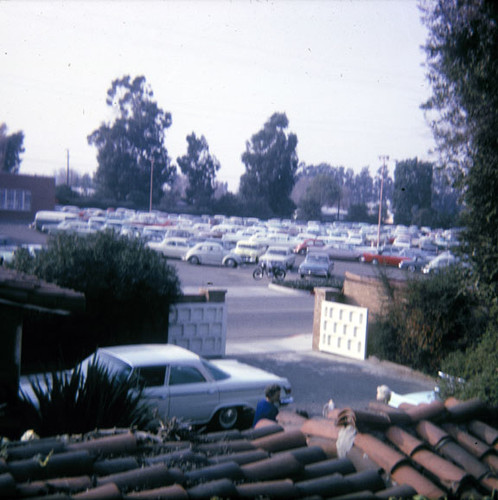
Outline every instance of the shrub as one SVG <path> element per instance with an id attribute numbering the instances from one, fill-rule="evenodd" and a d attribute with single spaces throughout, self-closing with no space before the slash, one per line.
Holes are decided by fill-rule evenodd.
<path id="1" fill-rule="evenodd" d="M 118 236 L 111 232 L 82 236 L 63 234 L 49 239 L 47 250 L 41 251 L 33 260 L 22 254 L 13 264 L 18 270 L 29 272 L 47 281 L 85 293 L 86 313 L 65 318 L 46 315 L 33 311 L 25 316 L 23 328 L 23 371 L 40 370 L 47 371 L 60 366 L 71 367 L 100 346 L 123 343 L 167 342 L 169 307 L 180 295 L 180 283 L 174 267 L 169 265 L 161 255 L 145 247 L 141 241 Z M 41 367 L 40 359 L 45 363 Z"/>
<path id="2" fill-rule="evenodd" d="M 282 286 L 298 290 L 313 292 L 315 287 L 327 287 L 336 288 L 342 291 L 344 280 L 336 277 L 332 277 L 328 279 L 315 278 L 307 279 L 286 280 L 282 281 L 272 280 L 272 283 Z"/>
<path id="3" fill-rule="evenodd" d="M 498 315 L 496 310 L 490 317 L 487 330 L 478 344 L 469 348 L 464 352 L 453 352 L 442 362 L 442 371 L 454 377 L 460 377 L 466 381 L 462 384 L 452 384 L 443 380 L 440 385 L 443 397 L 453 395 L 461 399 L 467 399 L 473 397 L 477 397 L 493 406 L 498 408 L 498 370 L 496 361 L 498 357 Z"/>
<path id="4" fill-rule="evenodd" d="M 43 437 L 63 433 L 74 434 L 87 432 L 97 428 L 124 427 L 134 426 L 143 429 L 151 427 L 154 421 L 154 415 L 150 408 L 140 402 L 141 392 L 131 381 L 122 379 L 94 361 L 90 361 L 85 374 L 80 365 L 71 372 L 57 372 L 29 380 L 36 399 L 35 401 L 23 392 L 22 403 L 25 408 L 25 426 L 34 429 L 37 434 Z"/>
<path id="5" fill-rule="evenodd" d="M 372 350 L 371 354 L 433 374 L 439 370 L 444 359 L 452 352 L 458 351 L 474 346 L 485 330 L 486 313 L 479 305 L 478 297 L 474 290 L 467 285 L 466 277 L 456 268 L 450 268 L 445 271 L 430 277 L 409 280 L 401 296 L 391 296 L 392 300 L 371 331 L 372 338 L 369 345 Z"/>

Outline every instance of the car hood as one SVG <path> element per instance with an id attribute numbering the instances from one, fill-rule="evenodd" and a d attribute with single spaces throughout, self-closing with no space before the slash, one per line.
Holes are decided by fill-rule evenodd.
<path id="1" fill-rule="evenodd" d="M 300 266 L 300 268 L 305 269 L 327 269 L 328 267 L 328 265 L 323 263 L 319 263 L 303 262 Z"/>

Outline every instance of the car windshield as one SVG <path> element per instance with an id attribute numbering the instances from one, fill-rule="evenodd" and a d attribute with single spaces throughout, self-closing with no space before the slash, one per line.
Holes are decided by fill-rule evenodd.
<path id="1" fill-rule="evenodd" d="M 203 365 L 213 378 L 213 379 L 218 381 L 220 380 L 224 380 L 228 378 L 229 378 L 229 374 L 228 374 L 211 363 L 209 361 L 205 360 L 201 360 Z"/>
<path id="2" fill-rule="evenodd" d="M 327 257 L 325 256 L 309 255 L 308 257 L 308 261 L 312 262 L 321 263 L 327 263 L 328 261 Z"/>
<path id="3" fill-rule="evenodd" d="M 285 250 L 268 250 L 268 254 L 270 255 L 285 256 L 286 254 Z"/>

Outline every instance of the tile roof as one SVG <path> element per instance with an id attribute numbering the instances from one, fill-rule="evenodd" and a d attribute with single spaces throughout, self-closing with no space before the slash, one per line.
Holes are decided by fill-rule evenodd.
<path id="1" fill-rule="evenodd" d="M 84 294 L 68 289 L 60 287 L 54 284 L 39 279 L 33 276 L 0 266 L 0 303 L 4 303 L 12 306 L 41 308 L 66 314 L 69 311 L 85 311 L 85 299 Z"/>
<path id="2" fill-rule="evenodd" d="M 374 401 L 367 410 L 337 409 L 329 411 L 326 417 L 307 418 L 296 413 L 281 411 L 277 423 L 262 420 L 256 428 L 204 434 L 190 434 L 188 439 L 171 440 L 171 436 L 124 429 L 104 430 L 78 436 L 64 436 L 3 443 L 0 461 L 0 498 L 152 498 L 171 499 L 242 498 L 310 499 L 381 498 L 409 498 L 420 495 L 430 498 L 496 497 L 498 489 L 498 447 L 497 412 L 476 400 L 462 402 L 451 399 L 446 401 L 396 409 Z"/>

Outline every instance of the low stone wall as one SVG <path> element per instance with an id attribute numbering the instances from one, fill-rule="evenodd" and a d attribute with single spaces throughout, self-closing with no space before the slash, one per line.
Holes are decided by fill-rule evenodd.
<path id="1" fill-rule="evenodd" d="M 225 299 L 226 289 L 199 289 L 199 294 L 184 295 L 178 303 L 171 307 L 169 317 L 168 343 L 178 345 L 194 352 L 204 357 L 221 357 L 225 355 L 226 347 L 226 331 L 227 317 Z"/>

